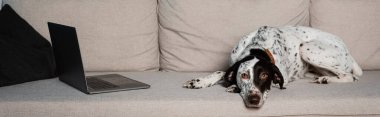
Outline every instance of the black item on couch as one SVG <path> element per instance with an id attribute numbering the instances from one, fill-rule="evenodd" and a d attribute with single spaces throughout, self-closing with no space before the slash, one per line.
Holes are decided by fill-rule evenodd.
<path id="1" fill-rule="evenodd" d="M 130 90 L 145 89 L 150 87 L 150 85 L 134 80 L 118 74 L 112 74 L 89 76 L 85 76 L 81 54 L 77 35 L 74 27 L 67 26 L 59 24 L 48 22 L 49 30 L 54 52 L 57 68 L 57 72 L 59 80 L 85 93 L 90 94 L 94 94 L 111 92 L 120 91 Z"/>
<path id="2" fill-rule="evenodd" d="M 56 77 L 55 69 L 55 64 L 52 47 L 48 41 L 35 30 L 23 19 L 7 4 L 0 10 L 0 87 L 32 81 L 44 79 L 52 78 Z"/>

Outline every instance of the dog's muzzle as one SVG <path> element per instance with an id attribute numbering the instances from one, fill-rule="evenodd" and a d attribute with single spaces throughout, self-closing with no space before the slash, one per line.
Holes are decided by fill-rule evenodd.
<path id="1" fill-rule="evenodd" d="M 261 97 L 261 96 L 256 94 L 254 95 L 249 95 L 247 99 L 249 100 L 247 100 L 249 104 L 250 105 L 258 105 L 260 103 Z"/>
<path id="2" fill-rule="evenodd" d="M 260 92 L 256 91 L 249 91 L 249 93 L 243 97 L 244 102 L 247 107 L 252 108 L 258 108 L 262 106 L 263 104 L 262 96 Z M 244 96 L 243 94 L 242 96 Z"/>

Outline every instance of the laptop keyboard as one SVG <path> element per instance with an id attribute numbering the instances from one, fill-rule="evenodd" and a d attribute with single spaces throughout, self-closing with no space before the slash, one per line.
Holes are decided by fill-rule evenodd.
<path id="1" fill-rule="evenodd" d="M 105 81 L 101 80 L 97 78 L 87 78 L 86 80 L 89 87 L 95 90 L 101 89 L 105 89 L 114 88 L 118 87 L 118 86 Z"/>

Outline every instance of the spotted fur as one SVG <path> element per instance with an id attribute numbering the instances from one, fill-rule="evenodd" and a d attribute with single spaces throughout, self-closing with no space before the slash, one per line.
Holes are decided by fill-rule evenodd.
<path id="1" fill-rule="evenodd" d="M 342 40 L 338 37 L 332 34 L 328 33 L 312 28 L 299 26 L 273 27 L 263 26 L 257 30 L 243 37 L 237 45 L 233 49 L 231 54 L 230 69 L 226 71 L 228 72 L 218 71 L 207 76 L 198 78 L 188 81 L 184 85 L 185 88 L 193 88 L 197 89 L 212 86 L 222 79 L 227 83 L 227 91 L 240 93 L 247 107 L 261 107 L 265 101 L 270 88 L 267 87 L 257 86 L 259 81 L 255 80 L 257 75 L 255 70 L 259 63 L 266 63 L 262 65 L 279 72 L 273 73 L 269 70 L 271 80 L 269 83 L 270 85 L 273 80 L 273 84 L 285 85 L 292 81 L 302 78 L 313 78 L 315 82 L 320 84 L 349 82 L 357 81 L 362 74 L 362 70 L 351 55 Z M 263 51 L 267 49 L 273 57 L 274 61 L 267 60 L 268 56 L 260 55 L 260 50 Z M 275 63 L 272 68 L 267 66 L 271 66 L 270 62 Z M 279 83 L 279 77 L 283 81 Z M 241 77 L 247 77 L 248 74 L 249 79 Z M 252 50 L 259 50 L 257 51 L 252 52 Z"/>

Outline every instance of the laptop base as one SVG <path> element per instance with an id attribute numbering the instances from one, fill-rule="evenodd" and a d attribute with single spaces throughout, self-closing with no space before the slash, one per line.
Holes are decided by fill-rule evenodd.
<path id="1" fill-rule="evenodd" d="M 93 94 L 109 92 L 122 91 L 128 90 L 145 89 L 150 87 L 150 85 L 134 80 L 118 74 L 108 74 L 104 75 L 86 76 L 86 81 L 88 89 L 88 94 Z"/>

